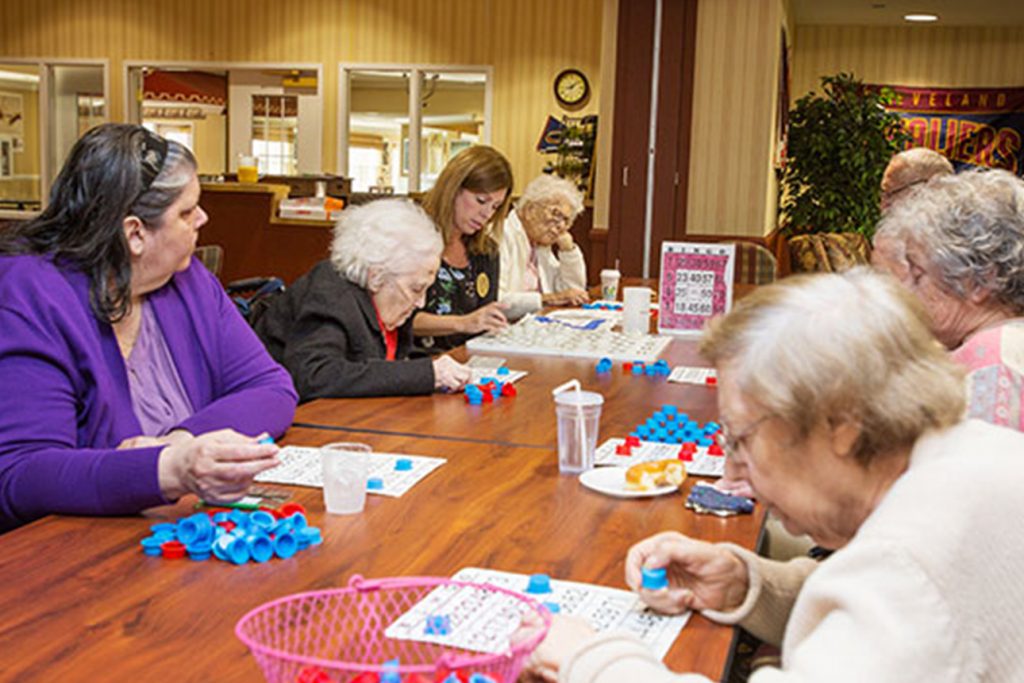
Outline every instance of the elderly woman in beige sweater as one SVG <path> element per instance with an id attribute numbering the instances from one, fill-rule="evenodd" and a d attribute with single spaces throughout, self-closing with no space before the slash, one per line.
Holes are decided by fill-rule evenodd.
<path id="1" fill-rule="evenodd" d="M 701 349 L 718 369 L 720 417 L 726 454 L 740 465 L 762 502 L 795 534 L 808 534 L 819 544 L 839 550 L 819 565 L 806 558 L 780 564 L 727 544 L 714 545 L 667 531 L 634 545 L 626 558 L 626 580 L 653 608 L 671 614 L 693 609 L 722 624 L 738 624 L 782 649 L 781 667 L 759 669 L 750 683 L 794 681 L 916 681 L 943 682 L 1024 680 L 1024 530 L 1019 521 L 1024 464 L 1024 435 L 977 421 L 961 421 L 965 402 L 961 373 L 929 333 L 926 313 L 891 279 L 862 269 L 846 273 L 789 278 L 743 299 L 730 314 L 712 324 Z M 670 673 L 643 644 L 624 634 L 594 634 L 586 623 L 559 617 L 532 659 L 533 672 L 566 683 L 629 681 L 705 681 L 702 675 Z M 656 592 L 640 589 L 641 568 L 666 568 L 670 587 Z"/>

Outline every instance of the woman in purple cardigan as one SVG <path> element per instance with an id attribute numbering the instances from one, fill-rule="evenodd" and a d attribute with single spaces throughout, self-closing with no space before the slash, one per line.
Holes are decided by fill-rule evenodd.
<path id="1" fill-rule="evenodd" d="M 200 191 L 194 158 L 187 148 L 132 125 L 108 124 L 93 129 L 75 144 L 52 190 L 49 204 L 39 217 L 0 234 L 0 532 L 52 513 L 95 515 L 131 514 L 194 493 L 208 500 L 235 500 L 244 495 L 254 475 L 277 464 L 275 445 L 257 443 L 262 436 L 283 434 L 291 422 L 297 398 L 288 374 L 271 359 L 215 279 L 192 257 L 198 232 L 208 218 L 198 203 Z"/>

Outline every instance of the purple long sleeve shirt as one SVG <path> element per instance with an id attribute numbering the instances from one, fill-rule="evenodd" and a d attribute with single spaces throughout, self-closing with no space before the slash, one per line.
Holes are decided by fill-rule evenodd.
<path id="1" fill-rule="evenodd" d="M 51 513 L 98 515 L 131 513 L 166 502 L 158 485 L 157 461 L 162 447 L 116 450 L 122 440 L 143 434 L 133 411 L 127 373 L 112 327 L 96 319 L 89 306 L 89 280 L 83 273 L 56 265 L 51 259 L 35 256 L 0 257 L 0 532 Z M 227 427 L 252 436 L 265 431 L 276 437 L 289 428 L 298 398 L 288 374 L 270 357 L 214 277 L 194 258 L 190 267 L 148 298 L 195 412 L 177 426 L 196 435 Z"/>

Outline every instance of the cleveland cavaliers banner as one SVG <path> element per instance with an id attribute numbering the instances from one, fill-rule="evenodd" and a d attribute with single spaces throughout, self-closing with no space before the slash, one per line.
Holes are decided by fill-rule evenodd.
<path id="1" fill-rule="evenodd" d="M 958 169 L 967 166 L 981 166 L 1006 169 L 1019 175 L 1024 174 L 1024 88 L 920 88 L 891 86 L 866 86 L 873 88 L 887 87 L 895 93 L 895 101 L 887 108 L 899 115 L 912 138 L 911 147 L 923 146 L 936 150 L 951 160 Z"/>

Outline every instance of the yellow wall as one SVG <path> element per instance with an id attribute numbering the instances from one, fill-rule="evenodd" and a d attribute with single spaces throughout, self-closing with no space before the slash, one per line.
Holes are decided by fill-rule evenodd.
<path id="1" fill-rule="evenodd" d="M 687 231 L 692 234 L 724 234 L 763 235 L 775 224 L 774 188 L 771 167 L 773 146 L 780 34 L 785 17 L 783 3 L 778 0 L 701 0 L 698 6 L 691 151 L 687 214 Z"/>
<path id="2" fill-rule="evenodd" d="M 221 114 L 208 114 L 204 119 L 194 120 L 194 153 L 199 164 L 199 173 L 214 175 L 225 173 L 227 169 L 226 158 L 226 116 Z"/>
<path id="3" fill-rule="evenodd" d="M 619 7 L 618 0 L 602 0 L 601 45 L 601 81 L 598 88 L 601 93 L 599 108 L 599 118 L 598 133 L 595 149 L 596 174 L 594 191 L 593 228 L 606 230 L 608 226 L 610 205 L 612 158 L 612 137 L 614 108 L 617 41 L 617 22 Z"/>
<path id="4" fill-rule="evenodd" d="M 595 91 L 585 113 L 596 112 L 599 99 L 602 0 L 305 0 L 298 2 L 255 0 L 4 0 L 0 5 L 0 57 L 110 58 L 111 111 L 116 121 L 123 112 L 123 60 L 290 62 L 322 63 L 324 68 L 324 170 L 334 170 L 337 112 L 337 62 L 399 62 L 494 65 L 494 110 L 492 143 L 510 157 L 520 188 L 543 167 L 544 159 L 533 149 L 547 115 L 561 113 L 552 93 L 552 79 L 562 68 L 577 67 L 586 73 Z"/>
<path id="5" fill-rule="evenodd" d="M 800 25 L 796 29 L 794 40 L 793 81 L 792 93 L 794 100 L 817 88 L 821 76 L 847 71 L 868 82 L 914 86 L 985 87 L 1024 86 L 1024 27 L 885 27 Z"/>

